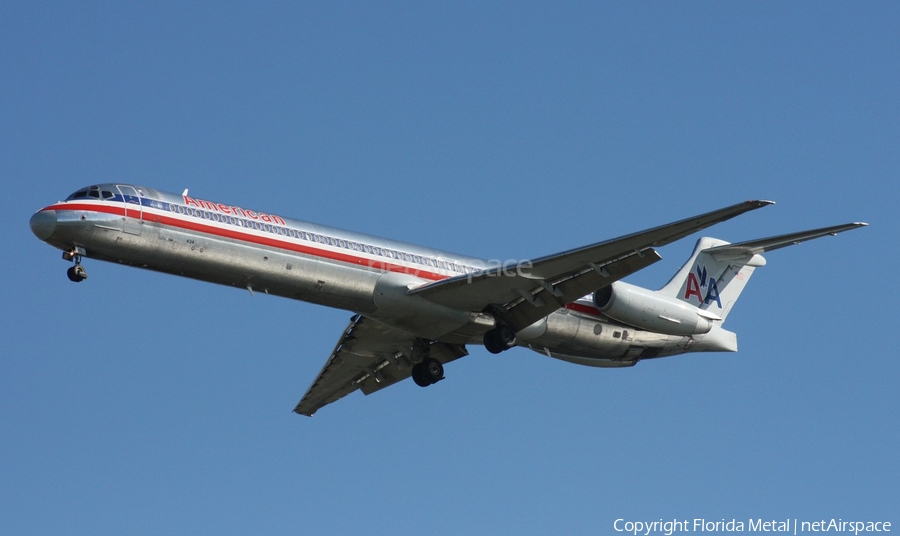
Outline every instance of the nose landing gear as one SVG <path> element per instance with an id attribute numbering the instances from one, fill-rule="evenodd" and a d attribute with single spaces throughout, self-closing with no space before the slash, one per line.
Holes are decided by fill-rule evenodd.
<path id="1" fill-rule="evenodd" d="M 86 272 L 84 268 L 80 264 L 76 264 L 67 270 L 67 275 L 70 280 L 77 283 L 82 281 L 88 277 Z"/>
<path id="2" fill-rule="evenodd" d="M 77 247 L 71 250 L 63 252 L 63 259 L 68 260 L 73 260 L 76 264 L 67 270 L 67 275 L 70 281 L 78 283 L 82 281 L 88 277 L 86 271 L 81 264 L 81 260 L 84 250 Z"/>

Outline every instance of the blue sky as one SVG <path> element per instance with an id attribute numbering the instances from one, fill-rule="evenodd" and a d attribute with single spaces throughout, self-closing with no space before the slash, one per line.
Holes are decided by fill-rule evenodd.
<path id="1" fill-rule="evenodd" d="M 0 197 L 6 281 L 0 326 L 0 532 L 11 534 L 613 534 L 613 520 L 772 518 L 879 520 L 897 522 L 900 435 L 897 350 L 890 335 L 897 326 L 897 172 L 900 167 L 900 7 L 895 3 L 397 3 L 66 3 L 6 2 L 0 10 L 0 169 L 7 194 Z M 778 204 L 715 227 L 706 234 L 735 241 L 851 221 L 869 221 L 865 229 L 770 253 L 727 322 L 739 336 L 739 353 L 691 355 L 646 362 L 627 370 L 592 369 L 558 362 L 519 348 L 495 357 L 480 348 L 446 368 L 447 380 L 424 391 L 408 381 L 372 396 L 351 395 L 308 419 L 290 413 L 332 349 L 351 313 L 88 260 L 89 280 L 77 286 L 67 281 L 61 255 L 32 236 L 27 223 L 31 213 L 90 183 L 132 182 L 228 203 L 487 258 L 528 258 L 606 239 L 752 198 L 774 199 Z M 654 288 L 663 284 L 689 254 L 696 236 L 661 249 L 664 260 L 628 280 Z"/>

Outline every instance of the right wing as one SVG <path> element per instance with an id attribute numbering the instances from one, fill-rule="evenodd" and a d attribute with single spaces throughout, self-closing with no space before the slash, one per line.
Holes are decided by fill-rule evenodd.
<path id="1" fill-rule="evenodd" d="M 294 410 L 298 414 L 311 416 L 320 408 L 337 400 L 358 389 L 367 395 L 410 377 L 414 352 L 426 350 L 415 346 L 428 344 L 408 333 L 356 314 L 351 320 L 323 368 Z M 444 364 L 468 354 L 464 346 L 435 342 L 427 346 L 427 354 Z"/>

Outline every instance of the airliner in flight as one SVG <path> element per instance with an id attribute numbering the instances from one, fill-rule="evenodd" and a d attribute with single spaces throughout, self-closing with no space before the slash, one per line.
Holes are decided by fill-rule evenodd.
<path id="1" fill-rule="evenodd" d="M 87 279 L 83 258 L 103 260 L 344 309 L 354 313 L 329 358 L 293 411 L 307 416 L 354 391 L 370 394 L 407 378 L 424 387 L 444 379 L 444 365 L 468 354 L 466 345 L 483 344 L 489 352 L 499 353 L 518 345 L 559 360 L 595 367 L 629 367 L 642 360 L 692 352 L 736 352 L 736 334 L 721 327 L 755 269 L 766 264 L 761 253 L 867 225 L 858 222 L 732 244 L 713 238 L 700 238 L 689 259 L 660 290 L 648 290 L 620 280 L 662 259 L 654 249 L 736 216 L 772 204 L 768 201 L 749 201 L 628 235 L 529 260 L 499 263 L 338 229 L 190 196 L 187 189 L 180 195 L 135 185 L 111 183 L 89 186 L 33 214 L 29 225 L 39 239 L 63 251 L 63 259 L 73 262 L 66 275 L 75 283 Z"/>

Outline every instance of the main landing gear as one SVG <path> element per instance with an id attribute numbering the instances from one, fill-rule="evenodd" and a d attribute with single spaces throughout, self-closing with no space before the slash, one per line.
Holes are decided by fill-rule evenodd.
<path id="1" fill-rule="evenodd" d="M 483 341 L 486 349 L 493 354 L 498 354 L 515 346 L 516 342 L 516 332 L 507 325 L 501 324 L 485 333 Z"/>
<path id="2" fill-rule="evenodd" d="M 443 364 L 437 359 L 430 357 L 430 343 L 426 339 L 416 338 L 413 345 L 411 360 L 415 364 L 412 366 L 411 375 L 415 383 L 421 387 L 426 387 L 438 382 L 444 378 L 444 373 Z"/>
<path id="3" fill-rule="evenodd" d="M 430 357 L 426 357 L 420 362 L 416 364 L 412 367 L 412 377 L 415 383 L 421 387 L 426 387 L 444 379 L 444 372 L 442 363 L 438 360 Z"/>
<path id="4" fill-rule="evenodd" d="M 63 252 L 63 259 L 68 260 L 72 260 L 76 263 L 67 270 L 67 275 L 70 281 L 75 282 L 80 282 L 88 277 L 86 271 L 81 264 L 81 259 L 84 252 L 81 248 L 76 247 L 71 250 Z"/>

